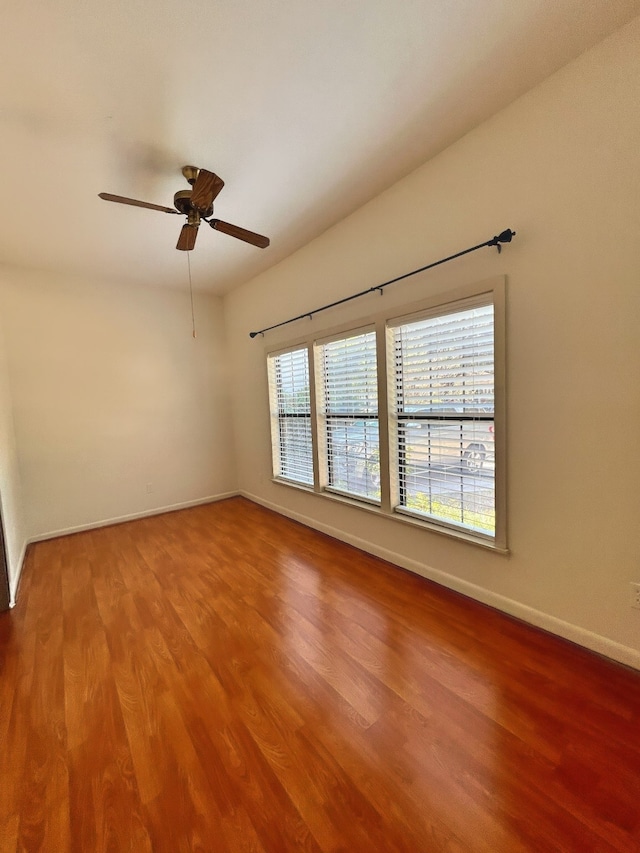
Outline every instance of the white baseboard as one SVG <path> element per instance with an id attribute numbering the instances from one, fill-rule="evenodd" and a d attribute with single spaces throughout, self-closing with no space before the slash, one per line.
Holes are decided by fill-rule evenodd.
<path id="1" fill-rule="evenodd" d="M 175 511 L 222 500 L 239 495 L 238 491 L 229 492 L 161 507 L 121 516 L 104 519 L 84 524 L 35 535 L 28 540 L 28 544 L 94 529 L 123 523 L 134 520 Z"/>
<path id="2" fill-rule="evenodd" d="M 497 593 L 419 562 L 333 527 L 247 492 L 241 490 L 240 495 L 267 508 L 387 561 L 521 620 L 628 666 L 640 670 L 640 651 L 543 612 Z"/>
<path id="3" fill-rule="evenodd" d="M 10 599 L 9 604 L 10 608 L 15 607 L 20 579 L 28 545 L 30 540 L 25 540 L 22 547 L 20 556 L 18 560 L 16 573 L 10 583 Z"/>

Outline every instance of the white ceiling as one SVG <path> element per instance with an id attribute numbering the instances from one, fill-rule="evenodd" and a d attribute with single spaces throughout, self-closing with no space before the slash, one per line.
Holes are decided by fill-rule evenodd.
<path id="1" fill-rule="evenodd" d="M 185 285 L 186 255 L 174 249 L 182 221 L 176 216 L 101 201 L 96 194 L 105 191 L 170 206 L 176 190 L 189 188 L 179 170 L 187 162 L 216 172 L 227 182 L 215 205 L 217 217 L 270 236 L 271 247 L 263 251 L 202 226 L 192 260 L 194 285 L 220 293 L 280 261 L 640 12 L 639 0 L 183 0 L 0 0 L 0 184 L 4 200 L 0 232 L 0 262 L 79 274 L 92 273 L 126 280 Z"/>

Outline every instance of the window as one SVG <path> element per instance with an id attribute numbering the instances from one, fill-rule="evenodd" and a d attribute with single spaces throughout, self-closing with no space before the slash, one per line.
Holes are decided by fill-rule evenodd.
<path id="1" fill-rule="evenodd" d="M 505 406 L 504 349 L 505 284 L 501 277 L 413 307 L 403 316 L 376 315 L 358 328 L 343 328 L 325 336 L 311 335 L 296 347 L 268 355 L 272 421 L 274 478 L 397 520 L 500 550 L 506 550 Z"/>
<path id="2" fill-rule="evenodd" d="M 380 503 L 380 475 L 376 349 L 375 331 L 365 333 L 355 334 L 325 343 L 318 347 L 318 373 L 321 378 L 320 404 L 326 487 L 355 496 Z"/>
<path id="3" fill-rule="evenodd" d="M 305 347 L 269 357 L 268 364 L 271 405 L 273 465 L 276 476 L 301 484 L 314 485 L 310 397 L 308 348 Z"/>
<path id="4" fill-rule="evenodd" d="M 483 304 L 461 310 L 389 325 L 393 340 L 394 363 L 391 367 L 394 387 L 392 458 L 398 485 L 398 509 L 473 531 L 494 536 L 495 530 L 494 374 L 493 304 Z"/>

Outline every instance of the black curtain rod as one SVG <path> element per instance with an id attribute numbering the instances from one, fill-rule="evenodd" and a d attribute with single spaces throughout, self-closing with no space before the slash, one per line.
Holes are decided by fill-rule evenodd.
<path id="1" fill-rule="evenodd" d="M 485 247 L 495 246 L 501 253 L 501 244 L 511 242 L 516 233 L 510 229 L 506 229 L 498 235 L 482 243 L 387 281 L 318 308 L 260 330 L 249 333 L 250 339 L 269 331 L 305 318 L 311 319 L 316 314 L 366 295 L 373 292 L 378 291 L 382 294 L 384 288 L 412 276 Z"/>

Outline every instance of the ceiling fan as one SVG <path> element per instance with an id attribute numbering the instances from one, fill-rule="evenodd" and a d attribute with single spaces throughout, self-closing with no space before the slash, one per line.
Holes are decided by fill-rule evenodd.
<path id="1" fill-rule="evenodd" d="M 187 165 L 182 168 L 182 173 L 193 189 L 178 191 L 174 196 L 174 208 L 168 207 L 107 193 L 99 193 L 99 197 L 105 200 L 173 214 L 182 214 L 188 218 L 183 226 L 176 246 L 178 250 L 189 251 L 194 248 L 200 222 L 205 222 L 212 228 L 261 248 L 267 248 L 271 242 L 268 238 L 248 230 L 212 217 L 214 201 L 224 186 L 224 181 L 215 174 L 206 170 Z"/>

